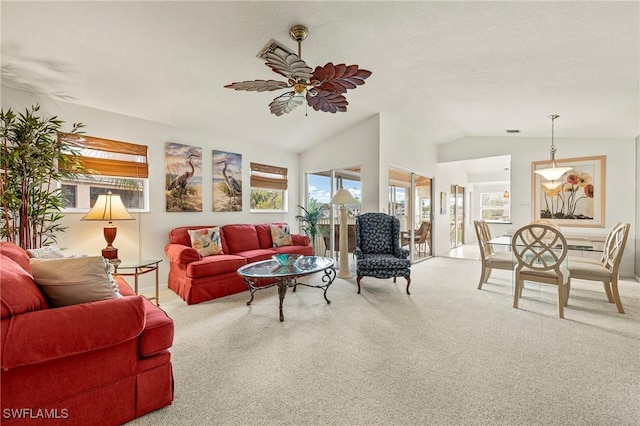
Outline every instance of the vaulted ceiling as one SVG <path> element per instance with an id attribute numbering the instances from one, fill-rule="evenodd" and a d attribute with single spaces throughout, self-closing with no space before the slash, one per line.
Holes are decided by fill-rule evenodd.
<path id="1" fill-rule="evenodd" d="M 445 143 L 466 135 L 505 136 L 505 129 L 520 129 L 520 136 L 550 136 L 550 114 L 561 115 L 556 125 L 556 137 L 635 138 L 640 132 L 640 2 L 484 2 L 480 1 L 406 2 L 217 2 L 213 1 L 69 2 L 1 2 L 2 85 L 35 92 L 81 105 L 205 132 L 217 139 L 226 137 L 299 152 L 379 112 L 421 135 L 426 143 Z M 279 118 L 269 113 L 268 103 L 281 92 L 236 92 L 222 87 L 226 84 L 242 80 L 283 78 L 269 69 L 255 55 L 272 38 L 296 51 L 288 30 L 295 24 L 305 24 L 311 32 L 302 45 L 302 58 L 312 67 L 330 62 L 356 64 L 374 73 L 365 83 L 347 94 L 349 105 L 346 113 L 328 114 L 301 107 Z"/>

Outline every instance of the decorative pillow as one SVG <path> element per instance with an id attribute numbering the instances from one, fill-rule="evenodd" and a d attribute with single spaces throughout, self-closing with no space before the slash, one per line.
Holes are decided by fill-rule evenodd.
<path id="1" fill-rule="evenodd" d="M 220 235 L 220 227 L 215 227 L 213 228 L 207 228 L 192 230 L 188 231 L 191 241 L 192 247 L 197 250 L 199 254 L 203 257 L 212 255 L 223 254 L 222 245 Z"/>
<path id="2" fill-rule="evenodd" d="M 31 258 L 46 259 L 51 259 L 64 258 L 65 256 L 59 248 L 55 246 L 47 246 L 42 248 L 30 249 L 26 250 Z"/>
<path id="3" fill-rule="evenodd" d="M 270 225 L 272 239 L 273 243 L 273 247 L 276 247 L 293 245 L 292 236 L 291 238 L 289 226 L 285 224 L 286 225 Z"/>
<path id="4" fill-rule="evenodd" d="M 34 280 L 46 296 L 52 306 L 60 307 L 102 300 L 118 298 L 118 294 L 114 290 L 113 285 L 106 273 L 108 268 L 102 255 L 88 257 L 53 259 L 31 259 L 30 264 Z"/>
<path id="5" fill-rule="evenodd" d="M 121 298 L 123 297 L 119 291 L 119 288 L 117 282 L 113 277 L 114 271 L 115 273 L 115 268 L 113 264 L 107 259 L 103 258 L 104 263 L 104 267 L 107 278 L 111 286 L 114 291 L 116 298 Z"/>

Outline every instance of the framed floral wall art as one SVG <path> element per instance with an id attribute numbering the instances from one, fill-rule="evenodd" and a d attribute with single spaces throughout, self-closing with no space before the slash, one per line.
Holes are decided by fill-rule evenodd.
<path id="1" fill-rule="evenodd" d="M 559 226 L 604 227 L 605 189 L 605 156 L 587 157 L 555 160 L 559 167 L 572 167 L 569 171 L 560 178 L 560 183 L 557 187 L 549 189 L 542 185 L 544 179 L 533 171 L 547 167 L 549 161 L 538 161 L 532 163 L 532 173 L 533 219 L 543 219 L 555 221 Z"/>

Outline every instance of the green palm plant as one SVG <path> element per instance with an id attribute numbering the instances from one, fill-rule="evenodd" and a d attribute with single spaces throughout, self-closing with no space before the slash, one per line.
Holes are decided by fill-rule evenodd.
<path id="1" fill-rule="evenodd" d="M 318 204 L 317 199 L 310 198 L 306 208 L 300 205 L 297 206 L 303 211 L 303 214 L 295 216 L 295 219 L 301 223 L 301 228 L 304 233 L 310 237 L 312 245 L 315 250 L 315 237 L 320 233 L 319 224 L 320 221 L 323 217 L 323 213 L 321 208 Z"/>

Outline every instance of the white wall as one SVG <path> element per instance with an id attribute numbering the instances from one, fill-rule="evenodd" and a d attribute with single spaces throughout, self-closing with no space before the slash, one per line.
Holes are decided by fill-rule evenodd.
<path id="1" fill-rule="evenodd" d="M 160 265 L 160 285 L 166 286 L 169 265 L 164 253 L 164 247 L 168 241 L 168 233 L 171 228 L 186 225 L 222 225 L 232 223 L 257 223 L 283 220 L 296 227 L 295 216 L 298 212 L 300 188 L 299 183 L 299 158 L 298 154 L 246 143 L 218 135 L 192 132 L 172 126 L 54 100 L 28 93 L 2 88 L 2 108 L 20 111 L 36 103 L 40 103 L 42 116 L 57 116 L 66 123 L 68 130 L 74 122 L 82 122 L 86 125 L 85 132 L 88 135 L 140 144 L 148 146 L 150 201 L 150 213 L 133 213 L 137 220 L 117 222 L 118 234 L 114 244 L 119 250 L 119 258 L 124 259 L 163 259 Z M 244 188 L 249 188 L 249 162 L 258 162 L 286 167 L 289 173 L 288 213 L 249 213 L 249 190 L 243 191 L 243 212 L 212 212 L 212 149 L 234 152 L 242 154 L 243 166 L 242 176 Z M 169 213 L 165 211 L 165 145 L 167 141 L 203 147 L 203 212 Z M 104 224 L 100 222 L 80 222 L 81 214 L 67 214 L 61 223 L 69 228 L 58 237 L 58 245 L 67 249 L 68 254 L 98 254 L 106 245 L 102 232 Z M 140 278 L 142 289 L 151 288 L 153 284 L 151 273 Z M 276 135 L 264 135 L 269 138 Z"/>
<path id="2" fill-rule="evenodd" d="M 388 212 L 388 172 L 390 168 L 400 169 L 434 179 L 436 174 L 437 148 L 435 144 L 425 142 L 425 138 L 411 130 L 411 128 L 393 119 L 387 115 L 382 114 L 380 125 L 380 158 L 379 165 L 380 171 L 379 190 L 380 198 L 379 211 Z"/>
<path id="3" fill-rule="evenodd" d="M 635 216 L 636 214 L 635 227 L 635 274 L 636 280 L 640 281 L 640 134 L 636 139 L 636 177 L 635 181 L 636 193 L 636 207 Z"/>
<path id="4" fill-rule="evenodd" d="M 338 169 L 354 166 L 361 166 L 362 190 L 362 212 L 377 211 L 379 200 L 378 188 L 379 172 L 378 166 L 379 160 L 379 136 L 380 116 L 377 114 L 340 134 L 334 136 L 300 154 L 300 200 L 304 199 L 304 177 L 305 173 Z"/>
<path id="5" fill-rule="evenodd" d="M 636 161 L 635 141 L 631 139 L 593 139 L 555 138 L 555 144 L 558 150 L 557 159 L 606 155 L 605 214 L 605 228 L 584 228 L 574 227 L 568 228 L 571 234 L 605 235 L 617 221 L 636 224 L 636 194 L 634 194 Z M 492 230 L 500 231 L 520 227 L 532 221 L 531 190 L 531 162 L 548 160 L 550 142 L 549 138 L 497 137 L 465 137 L 456 141 L 439 146 L 438 159 L 442 162 L 447 162 L 503 155 L 511 155 L 511 209 L 513 225 L 492 225 Z M 635 232 L 631 231 L 620 271 L 626 276 L 633 273 L 636 254 L 635 245 Z"/>

